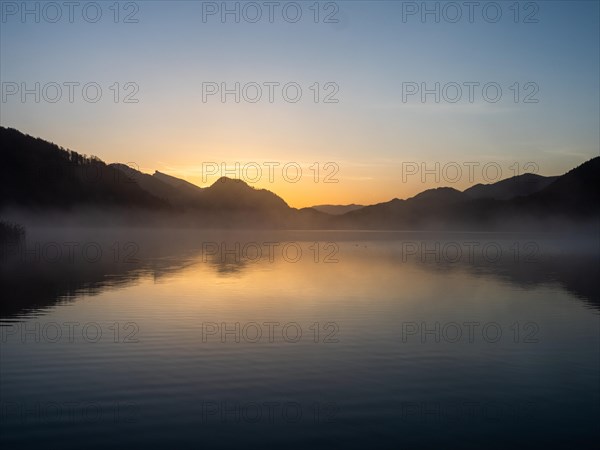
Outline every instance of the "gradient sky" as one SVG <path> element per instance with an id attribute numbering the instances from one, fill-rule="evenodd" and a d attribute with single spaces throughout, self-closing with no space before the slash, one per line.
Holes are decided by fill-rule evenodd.
<path id="1" fill-rule="evenodd" d="M 132 163 L 147 173 L 158 169 L 205 187 L 223 173 L 207 177 L 201 172 L 205 163 L 245 164 L 255 162 L 264 166 L 263 177 L 250 185 L 271 189 L 296 208 L 321 203 L 372 203 L 408 197 L 427 188 L 446 185 L 462 189 L 472 184 L 464 162 L 497 163 L 506 178 L 532 161 L 540 174 L 558 175 L 599 154 L 600 93 L 599 1 L 540 1 L 535 23 L 523 23 L 526 2 L 521 2 L 520 23 L 514 23 L 513 1 L 500 3 L 503 15 L 497 23 L 487 23 L 478 7 L 472 24 L 465 15 L 457 24 L 431 17 L 424 24 L 418 15 L 402 18 L 406 2 L 382 1 L 339 1 L 338 23 L 314 23 L 310 2 L 301 2 L 303 17 L 296 23 L 287 23 L 277 9 L 272 23 L 265 17 L 257 23 L 235 23 L 231 15 L 225 24 L 215 14 L 202 21 L 203 2 L 138 1 L 137 23 L 113 23 L 112 2 L 101 2 L 103 15 L 96 24 L 84 21 L 78 8 L 71 24 L 66 16 L 56 23 L 35 22 L 33 16 L 3 15 L 0 25 L 0 80 L 5 83 L 94 82 L 103 88 L 103 98 L 95 104 L 86 102 L 77 88 L 73 104 L 65 96 L 58 103 L 21 101 L 18 95 L 2 99 L 0 123 L 109 162 Z M 202 102 L 202 83 L 298 82 L 304 90 L 299 103 L 286 103 L 277 89 L 274 102 L 220 102 L 218 95 Z M 401 83 L 469 82 L 499 82 L 504 94 L 497 103 L 486 102 L 476 87 L 474 102 L 462 101 L 434 103 L 432 95 L 423 104 L 416 95 L 403 103 Z M 455 162 L 466 168 L 457 182 L 416 175 L 402 179 L 403 163 L 425 163 L 432 169 L 435 163 Z M 339 85 L 338 103 L 314 103 L 309 85 L 330 82 Z M 115 103 L 109 88 L 114 82 L 138 84 L 137 104 Z M 536 83 L 538 103 L 514 102 L 510 85 Z M 303 179 L 293 184 L 282 177 L 281 166 L 295 162 L 303 168 Z M 339 166 L 335 183 L 323 183 L 327 161 Z M 271 183 L 264 162 L 279 162 Z M 322 169 L 317 183 L 309 166 L 317 161 Z M 475 182 L 485 182 L 481 168 L 474 168 Z"/>

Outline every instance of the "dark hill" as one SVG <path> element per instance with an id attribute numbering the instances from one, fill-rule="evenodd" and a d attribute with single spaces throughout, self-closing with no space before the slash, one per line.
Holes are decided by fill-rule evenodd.
<path id="1" fill-rule="evenodd" d="M 124 182 L 120 172 L 95 157 L 89 157 L 63 148 L 38 138 L 34 138 L 11 128 L 0 127 L 0 139 L 3 160 L 0 170 L 0 206 L 47 207 L 69 208 L 78 205 L 84 205 L 126 207 L 133 205 L 144 208 L 159 209 L 167 207 L 167 203 L 157 198 L 134 183 Z"/>
<path id="2" fill-rule="evenodd" d="M 196 205 L 203 208 L 215 209 L 220 208 L 242 210 L 263 210 L 284 211 L 290 209 L 286 202 L 281 198 L 272 192 L 265 189 L 256 189 L 248 185 L 244 181 L 225 177 L 222 177 L 212 185 L 202 190 L 201 194 L 197 198 Z"/>
<path id="3" fill-rule="evenodd" d="M 540 191 L 548 186 L 559 177 L 546 177 L 534 174 L 528 173 L 522 175 L 513 177 L 490 184 L 476 184 L 463 192 L 473 199 L 484 199 L 507 200 L 521 196 L 529 195 Z"/>

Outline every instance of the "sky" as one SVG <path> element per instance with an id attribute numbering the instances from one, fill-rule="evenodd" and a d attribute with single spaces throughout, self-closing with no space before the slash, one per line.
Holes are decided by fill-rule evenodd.
<path id="1" fill-rule="evenodd" d="M 321 204 L 369 204 L 410 196 L 429 188 L 448 186 L 461 190 L 477 182 L 492 182 L 525 172 L 556 176 L 600 154 L 600 10 L 598 1 L 479 2 L 473 7 L 461 2 L 356 1 L 313 2 L 206 2 L 194 1 L 80 2 L 71 7 L 61 2 L 0 2 L 0 80 L 2 84 L 0 124 L 108 162 L 123 162 L 150 174 L 158 170 L 206 187 L 222 175 L 243 179 L 252 186 L 272 190 L 296 208 Z"/>

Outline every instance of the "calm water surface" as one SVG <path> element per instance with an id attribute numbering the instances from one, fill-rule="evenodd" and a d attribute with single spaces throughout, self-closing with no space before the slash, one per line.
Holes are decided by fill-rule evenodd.
<path id="1" fill-rule="evenodd" d="M 598 239 L 571 239 L 557 235 L 310 232 L 247 233 L 123 230 L 69 230 L 61 235 L 51 230 L 32 230 L 24 249 L 8 249 L 1 265 L 2 299 L 0 388 L 1 400 L 1 442 L 4 448 L 258 448 L 436 448 L 452 439 L 462 448 L 591 448 L 598 438 L 599 386 Z"/>

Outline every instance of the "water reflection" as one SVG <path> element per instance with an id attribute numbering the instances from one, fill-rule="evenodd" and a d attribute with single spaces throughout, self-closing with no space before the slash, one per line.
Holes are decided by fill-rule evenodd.
<path id="1" fill-rule="evenodd" d="M 374 232 L 292 232 L 254 233 L 181 230 L 103 230 L 87 229 L 58 233 L 53 230 L 38 230 L 29 234 L 27 242 L 2 248 L 0 264 L 0 285 L 3 292 L 0 314 L 3 319 L 23 318 L 41 313 L 54 305 L 76 300 L 79 295 L 94 296 L 106 290 L 124 287 L 149 277 L 156 282 L 198 266 L 209 267 L 217 278 L 235 276 L 252 278 L 255 272 L 267 269 L 277 276 L 289 277 L 295 272 L 301 276 L 307 263 L 322 267 L 340 263 L 348 273 L 361 273 L 366 268 L 380 267 L 382 272 L 400 271 L 409 266 L 415 266 L 433 273 L 461 272 L 473 277 L 481 277 L 504 281 L 524 290 L 546 285 L 562 288 L 595 310 L 600 310 L 600 284 L 595 281 L 600 267 L 597 237 L 584 237 L 576 240 L 554 235 L 491 235 L 484 233 L 435 235 L 430 233 Z"/>
<path id="2" fill-rule="evenodd" d="M 234 448 L 238 447 L 333 448 L 437 448 L 452 438 L 461 441 L 461 448 L 506 448 L 516 441 L 530 449 L 593 442 L 598 436 L 594 427 L 598 401 L 598 294 L 594 279 L 597 269 L 597 240 L 567 240 L 560 236 L 466 234 L 301 232 L 255 233 L 76 229 L 60 236 L 46 231 L 30 232 L 26 254 L 6 255 L 1 272 L 2 291 L 0 441 L 10 449 L 43 446 L 72 448 L 106 448 L 114 440 L 133 448 L 166 448 L 176 440 L 178 448 Z M 78 251 L 56 253 L 57 248 L 73 248 Z"/>

